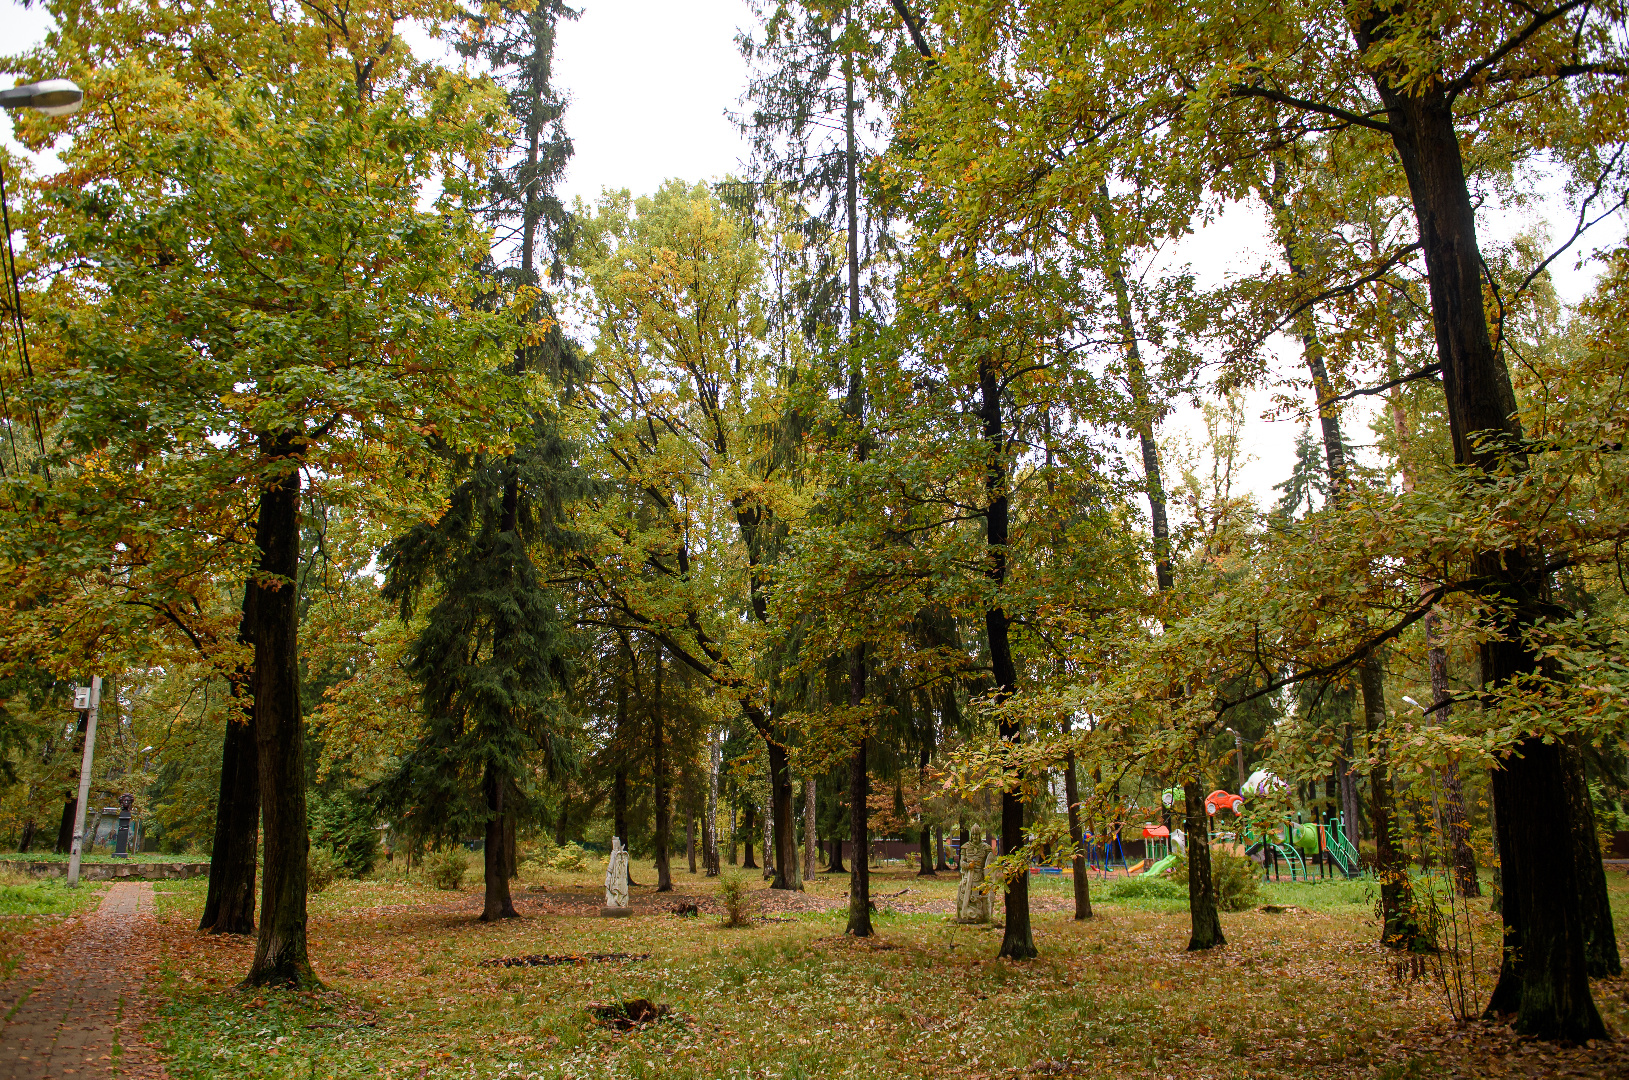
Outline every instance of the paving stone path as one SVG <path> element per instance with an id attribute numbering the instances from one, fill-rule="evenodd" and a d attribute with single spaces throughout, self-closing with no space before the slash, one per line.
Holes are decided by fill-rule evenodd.
<path id="1" fill-rule="evenodd" d="M 137 1035 L 134 1015 L 145 969 L 142 957 L 133 952 L 144 938 L 143 927 L 151 928 L 154 894 L 146 882 L 113 883 L 97 910 L 83 919 L 49 969 L 19 977 L 5 995 L 5 1023 L 0 1032 L 0 1080 L 48 1080 L 145 1076 L 160 1076 Z"/>

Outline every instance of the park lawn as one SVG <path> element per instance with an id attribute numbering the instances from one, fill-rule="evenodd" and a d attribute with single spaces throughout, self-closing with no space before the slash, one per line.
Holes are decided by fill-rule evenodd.
<path id="1" fill-rule="evenodd" d="M 1114 903 L 1094 878 L 1096 918 L 1073 922 L 1070 880 L 1053 877 L 1033 882 L 1038 960 L 1017 964 L 995 959 L 1001 931 L 950 923 L 954 876 L 925 879 L 899 869 L 873 872 L 878 938 L 861 942 L 843 936 L 845 877 L 821 876 L 803 896 L 756 891 L 774 920 L 727 930 L 710 910 L 717 883 L 678 872 L 672 897 L 636 888 L 634 918 L 601 919 L 599 873 L 547 874 L 542 892 L 516 891 L 523 919 L 483 926 L 478 886 L 448 894 L 399 877 L 336 884 L 311 900 L 310 951 L 325 988 L 310 994 L 236 990 L 252 956 L 253 941 L 199 936 L 194 930 L 205 889 L 201 880 L 160 884 L 152 1038 L 163 1048 L 170 1077 L 695 1077 L 939 1076 L 956 1077 L 1375 1077 L 1607 1075 L 1629 1070 L 1629 1054 L 1615 1045 L 1564 1050 L 1520 1045 L 1502 1027 L 1455 1028 L 1432 979 L 1377 946 L 1372 891 L 1361 883 L 1269 884 L 1261 900 L 1286 910 L 1223 914 L 1227 948 L 1188 955 L 1185 903 L 1150 899 Z M 594 1023 L 584 1006 L 639 997 L 668 1005 L 671 1016 L 628 1033 Z M 648 959 L 547 967 L 481 967 L 483 959 L 590 953 L 650 954 Z M 1597 999 L 1615 1031 L 1629 1031 L 1628 979 L 1597 983 Z M 702 902 L 701 917 L 679 917 L 662 909 L 683 898 Z M 1616 873 L 1611 884 L 1620 919 L 1629 907 L 1629 885 Z M 633 875 L 647 884 L 655 873 L 644 864 Z"/>
<path id="2" fill-rule="evenodd" d="M 33 879 L 14 872 L 0 874 L 0 981 L 14 974 L 25 955 L 42 947 L 39 932 L 50 924 L 94 908 L 100 901 L 109 883 L 82 881 L 76 889 L 69 889 L 62 878 Z"/>
<path id="3" fill-rule="evenodd" d="M 154 852 L 144 852 L 121 858 L 110 853 L 84 853 L 81 858 L 81 864 L 196 864 L 209 862 L 208 855 L 190 854 L 170 854 Z M 71 855 L 53 853 L 0 853 L 0 863 L 53 863 L 68 864 Z"/>

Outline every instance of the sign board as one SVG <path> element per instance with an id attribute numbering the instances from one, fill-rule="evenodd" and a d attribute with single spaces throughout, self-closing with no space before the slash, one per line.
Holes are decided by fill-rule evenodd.
<path id="1" fill-rule="evenodd" d="M 91 691 L 89 687 L 75 687 L 73 691 L 71 708 L 78 711 L 84 711 L 91 708 Z"/>

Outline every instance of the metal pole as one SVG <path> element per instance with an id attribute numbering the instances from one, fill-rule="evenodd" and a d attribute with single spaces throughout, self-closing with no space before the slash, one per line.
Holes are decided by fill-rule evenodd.
<path id="1" fill-rule="evenodd" d="M 92 678 L 87 715 L 85 743 L 82 762 L 73 836 L 71 845 L 67 884 L 72 889 L 78 885 L 87 803 L 90 787 L 95 741 L 101 678 L 97 676 Z"/>

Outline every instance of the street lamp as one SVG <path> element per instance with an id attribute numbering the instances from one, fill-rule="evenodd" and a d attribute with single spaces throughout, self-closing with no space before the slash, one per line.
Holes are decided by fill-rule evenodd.
<path id="1" fill-rule="evenodd" d="M 83 100 L 83 92 L 73 81 L 65 79 L 52 79 L 22 85 L 0 92 L 0 107 L 8 109 L 33 108 L 51 116 L 70 115 L 79 109 Z"/>

